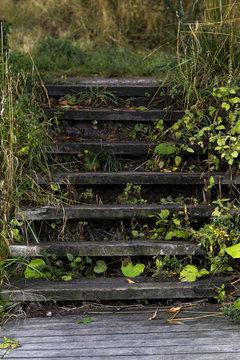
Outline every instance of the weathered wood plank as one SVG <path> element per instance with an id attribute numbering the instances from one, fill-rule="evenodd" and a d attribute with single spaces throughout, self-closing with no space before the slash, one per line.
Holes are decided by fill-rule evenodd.
<path id="1" fill-rule="evenodd" d="M 191 346 L 206 346 L 206 347 L 219 345 L 223 347 L 223 341 L 221 338 L 217 339 L 211 337 L 207 337 L 199 339 L 198 338 L 194 339 L 192 337 L 188 338 L 182 338 L 180 342 L 179 339 L 174 338 L 168 339 L 160 339 L 149 337 L 141 339 L 140 340 L 138 335 L 138 340 L 136 337 L 133 342 L 133 340 L 123 340 L 119 337 L 118 341 L 111 340 L 111 337 L 102 341 L 92 342 L 94 341 L 87 342 L 87 338 L 82 346 L 79 342 L 68 342 L 63 340 L 57 344 L 57 349 L 59 350 L 82 349 L 80 348 L 87 349 L 96 350 L 98 349 L 119 348 L 120 345 L 122 350 L 123 349 L 134 347 L 138 348 L 147 347 L 157 347 L 155 348 L 164 347 L 173 347 L 181 345 L 182 347 L 186 347 L 187 351 L 191 341 Z M 24 351 L 32 350 L 34 347 L 34 350 L 52 350 L 54 347 L 53 343 L 45 341 L 47 342 L 34 344 L 29 343 L 24 346 Z M 238 335 L 235 339 L 231 339 L 231 345 L 235 346 L 239 344 L 240 338 Z M 172 351 L 169 349 L 170 353 Z"/>
<path id="2" fill-rule="evenodd" d="M 47 327 L 48 322 L 45 317 L 46 328 L 42 328 L 39 324 L 38 329 L 43 332 L 35 336 L 31 336 L 30 331 L 25 333 L 25 330 L 18 326 L 18 332 L 8 332 L 11 338 L 17 338 L 21 342 L 25 342 L 27 337 L 27 344 L 34 344 L 37 342 L 37 338 L 41 337 L 42 343 L 50 344 L 55 343 L 53 344 L 63 343 L 63 336 L 65 341 L 71 338 L 71 343 L 75 343 L 84 342 L 86 349 L 88 346 L 88 341 L 101 344 L 111 341 L 115 342 L 121 341 L 121 343 L 128 341 L 135 342 L 142 338 L 147 341 L 157 341 L 161 339 L 163 344 L 172 343 L 177 338 L 177 342 L 185 342 L 186 338 L 189 344 L 189 339 L 195 343 L 203 344 L 205 341 L 206 345 L 210 341 L 214 344 L 218 344 L 218 339 L 224 338 L 229 327 L 225 326 L 225 330 L 221 331 L 217 331 L 210 329 L 206 326 L 205 330 L 201 332 L 192 330 L 191 332 L 182 331 L 174 332 L 168 332 L 167 327 L 160 333 L 157 328 L 154 333 L 154 330 L 149 329 L 149 333 L 147 332 L 140 333 L 112 334 L 93 335 L 91 334 L 81 334 L 81 329 L 79 335 L 74 335 L 62 334 L 62 336 L 57 336 L 53 333 L 58 329 L 53 329 L 50 335 L 44 335 L 44 331 L 48 332 Z M 231 342 L 235 343 L 240 341 L 239 332 L 238 330 L 231 327 Z M 101 333 L 101 329 L 97 328 L 98 332 Z M 125 331 L 124 327 L 121 332 Z M 87 339 L 91 336 L 90 340 Z M 6 334 L 5 329 L 4 332 Z"/>
<path id="3" fill-rule="evenodd" d="M 106 90 L 106 89 L 111 92 L 118 96 L 131 97 L 144 97 L 147 92 L 152 96 L 156 94 L 156 95 L 160 96 L 160 93 L 164 93 L 165 95 L 169 93 L 170 87 L 163 87 L 158 85 L 148 84 L 150 83 L 136 85 L 128 84 L 129 85 L 124 84 L 112 85 L 114 84 L 107 85 L 110 83 L 100 84 L 95 81 L 91 81 L 91 83 L 71 84 L 51 84 L 45 85 L 49 96 L 63 96 L 69 94 L 74 94 L 88 91 L 92 87 L 97 86 L 99 91 Z"/>
<path id="4" fill-rule="evenodd" d="M 66 206 L 62 208 L 58 208 L 49 206 L 28 209 L 16 213 L 16 219 L 35 220 L 63 219 L 64 217 L 68 219 L 103 219 L 101 218 L 110 219 L 128 219 L 133 217 L 140 218 L 145 218 L 150 215 L 154 215 L 158 213 L 162 210 L 168 209 L 172 213 L 177 213 L 181 211 L 185 212 L 185 206 L 176 204 L 162 205 L 155 205 L 151 204 L 147 205 L 114 205 L 108 204 L 104 205 L 84 205 Z M 210 217 L 215 207 L 214 205 L 186 205 L 187 213 L 193 218 L 203 218 Z"/>
<path id="5" fill-rule="evenodd" d="M 140 256 L 171 255 L 179 255 L 202 254 L 206 253 L 201 249 L 199 249 L 198 244 L 181 241 L 129 241 L 122 241 L 116 242 L 112 241 L 108 242 L 104 241 L 93 242 L 80 241 L 82 242 L 60 242 L 44 243 L 32 245 L 10 245 L 9 250 L 10 256 L 21 256 L 25 257 L 30 256 L 41 256 L 41 251 L 44 250 L 48 255 L 55 254 L 58 256 L 66 256 L 67 253 L 71 253 L 75 256 Z"/>
<path id="6" fill-rule="evenodd" d="M 126 348 L 122 348 L 120 343 L 118 347 L 103 349 L 105 348 L 94 349 L 94 353 L 95 357 L 112 356 L 129 356 L 156 355 L 160 356 L 164 355 L 187 354 L 197 354 L 201 356 L 201 354 L 220 354 L 224 353 L 230 355 L 231 353 L 240 355 L 240 344 L 207 345 L 203 345 L 193 346 L 189 344 L 188 346 L 165 346 L 156 347 L 158 346 L 150 347 L 146 346 L 140 347 L 132 347 Z M 56 348 L 46 350 L 42 348 L 41 353 L 42 359 L 50 357 L 54 357 L 62 358 L 66 356 L 66 349 L 62 350 L 55 347 Z M 14 350 L 14 357 L 17 358 L 29 357 L 33 358 L 39 356 L 39 351 L 31 350 L 25 350 L 20 348 Z M 76 356 L 80 357 L 84 356 L 89 357 L 89 349 L 83 349 L 80 348 L 68 350 L 68 354 L 73 357 Z"/>
<path id="7" fill-rule="evenodd" d="M 51 118 L 58 114 L 60 110 L 62 113 L 58 117 L 59 120 L 89 121 L 102 121 L 127 122 L 131 121 L 142 122 L 153 122 L 157 120 L 164 120 L 164 122 L 172 122 L 176 121 L 184 116 L 185 112 L 180 110 L 131 110 L 109 109 L 84 109 L 74 110 L 54 109 L 44 109 L 45 115 L 49 118 Z"/>
<path id="8" fill-rule="evenodd" d="M 111 356 L 109 355 L 101 357 L 102 356 L 95 356 L 95 353 L 91 356 L 81 356 L 81 360 L 97 360 L 101 359 L 114 360 L 153 360 L 217 360 L 215 359 L 224 360 L 239 360 L 239 353 L 230 353 L 222 353 L 219 357 L 219 353 L 215 353 L 197 354 L 182 354 L 172 355 L 174 354 L 168 355 L 169 354 L 163 355 L 139 355 L 135 356 L 125 355 L 117 355 Z M 69 356 L 65 355 L 64 359 L 68 360 L 74 360 L 79 359 L 79 356 L 73 356 L 71 355 Z M 63 359 L 62 357 L 53 357 L 51 356 L 46 359 L 51 360 Z M 6 358 L 9 360 L 15 359 L 15 357 L 11 357 L 12 352 L 6 355 Z M 28 358 L 21 358 L 22 360 L 33 359 L 30 353 Z M 43 357 L 34 357 L 34 360 L 43 360 Z"/>
<path id="9" fill-rule="evenodd" d="M 93 152 L 98 152 L 102 150 L 108 151 L 113 153 L 117 155 L 129 155 L 127 154 L 136 155 L 146 155 L 149 151 L 154 149 L 157 144 L 153 144 L 148 142 L 135 142 L 131 141 L 121 142 L 94 141 L 96 142 L 90 141 L 88 142 L 85 141 L 81 142 L 61 142 L 55 143 L 48 147 L 47 151 L 48 153 L 63 154 L 75 154 L 82 153 L 86 150 Z"/>
<path id="10" fill-rule="evenodd" d="M 185 321 L 182 326 L 171 325 L 165 321 L 169 316 L 166 308 L 160 308 L 155 321 L 148 321 L 149 314 L 144 311 L 123 314 L 119 313 L 113 314 L 97 312 L 97 314 L 86 313 L 81 315 L 46 318 L 27 318 L 18 322 L 11 320 L 3 325 L 3 334 L 0 340 L 5 336 L 20 341 L 21 347 L 15 350 L 10 350 L 7 355 L 7 359 L 20 359 L 24 360 L 35 359 L 58 359 L 75 360 L 80 358 L 85 360 L 114 359 L 136 360 L 141 359 L 146 360 L 214 360 L 218 358 L 222 360 L 239 359 L 240 345 L 240 336 L 238 324 L 234 324 L 224 317 L 215 317 Z M 188 317 L 190 313 L 198 315 L 198 311 L 204 314 L 219 310 L 210 306 L 199 306 L 191 310 L 181 311 L 181 316 Z M 75 320 L 79 320 L 87 316 L 91 316 L 93 321 L 89 324 L 75 324 Z M 0 355 L 5 351 L 1 350 Z"/>
<path id="11" fill-rule="evenodd" d="M 85 173 L 79 172 L 71 172 L 69 173 L 63 172 L 53 173 L 50 178 L 46 175 L 40 175 L 36 177 L 37 184 L 44 185 L 52 182 L 60 184 L 67 184 L 69 183 L 78 185 L 125 185 L 126 183 L 130 183 L 142 185 L 150 184 L 169 185 L 201 185 L 208 184 L 210 176 L 213 177 L 215 184 L 229 185 L 231 183 L 235 185 L 240 184 L 240 175 L 233 176 L 232 180 L 231 178 L 223 173 L 204 173 L 174 172 L 169 173 L 159 172 L 86 172 Z"/>
<path id="12" fill-rule="evenodd" d="M 10 286 L 4 286 L 1 293 L 7 298 L 11 295 L 10 301 L 32 301 L 55 300 L 67 301 L 90 300 L 109 300 L 154 299 L 177 298 L 199 298 L 212 297 L 216 295 L 216 289 L 225 282 L 226 288 L 232 290 L 232 287 L 226 285 L 227 279 L 222 278 L 206 279 L 202 279 L 194 283 L 190 283 L 177 281 L 171 282 L 159 282 L 144 278 L 140 278 L 133 284 L 129 284 L 125 278 L 85 278 L 73 280 L 68 282 L 61 281 L 53 282 L 41 279 L 37 280 L 21 280 L 13 282 Z"/>
<path id="13" fill-rule="evenodd" d="M 84 327 L 82 326 L 75 326 L 73 329 L 63 325 L 61 329 L 50 328 L 43 328 L 39 327 L 34 329 L 30 328 L 28 329 L 20 327 L 19 329 L 20 333 L 13 330 L 9 330 L 7 331 L 12 338 L 19 337 L 23 339 L 29 338 L 30 343 L 34 343 L 37 337 L 45 338 L 44 340 L 51 343 L 56 339 L 60 342 L 62 337 L 69 339 L 71 338 L 73 342 L 78 341 L 80 336 L 84 342 L 88 342 L 88 337 L 91 337 L 95 341 L 103 341 L 107 339 L 118 340 L 125 340 L 149 337 L 155 339 L 169 339 L 180 338 L 180 339 L 193 337 L 196 338 L 205 338 L 208 331 L 212 334 L 207 337 L 217 337 L 218 335 L 223 336 L 231 327 L 231 338 L 235 339 L 239 339 L 239 326 L 225 323 L 219 321 L 219 326 L 217 327 L 223 330 L 216 330 L 215 326 L 212 322 L 203 324 L 196 326 L 197 324 L 186 324 L 188 329 L 182 327 L 175 330 L 172 324 L 171 328 L 166 326 L 166 320 L 161 322 L 162 325 L 159 329 L 159 325 L 155 323 L 151 326 L 144 326 L 146 325 L 136 323 L 136 326 L 121 325 L 117 328 L 110 324 L 103 323 L 102 326 L 98 326 L 94 328 L 90 328 L 89 325 Z M 218 318 L 214 321 L 218 323 Z M 65 329 L 67 329 L 67 335 Z"/>

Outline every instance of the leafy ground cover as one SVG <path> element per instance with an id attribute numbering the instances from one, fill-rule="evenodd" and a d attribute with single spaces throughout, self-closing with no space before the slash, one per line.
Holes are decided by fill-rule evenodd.
<path id="1" fill-rule="evenodd" d="M 190 236 L 206 249 L 207 255 L 197 261 L 193 258 L 179 260 L 173 257 L 152 258 L 150 264 L 129 260 L 109 267 L 105 260 L 79 259 L 69 254 L 67 263 L 61 263 L 54 257 L 33 263 L 29 261 L 7 259 L 7 247 L 9 243 L 21 241 L 20 224 L 14 218 L 14 209 L 27 202 L 40 205 L 43 195 L 48 204 L 61 206 L 65 199 L 58 194 L 59 188 L 42 189 L 30 179 L 30 173 L 37 171 L 49 172 L 49 163 L 41 149 L 47 142 L 51 123 L 42 120 L 43 114 L 40 108 L 41 100 L 38 96 L 40 80 L 36 81 L 35 64 L 47 80 L 59 73 L 63 76 L 95 74 L 111 76 L 129 75 L 161 75 L 165 82 L 175 82 L 171 95 L 181 99 L 180 104 L 186 111 L 185 116 L 172 127 L 167 140 L 190 141 L 190 149 L 196 145 L 203 148 L 207 140 L 211 145 L 205 150 L 208 154 L 207 170 L 217 170 L 224 165 L 230 176 L 239 171 L 240 132 L 239 107 L 240 100 L 239 77 L 240 52 L 238 26 L 239 4 L 232 1 L 205 1 L 203 9 L 199 9 L 199 1 L 195 2 L 195 16 L 199 16 L 199 21 L 186 21 L 192 6 L 180 1 L 178 18 L 173 27 L 176 31 L 173 41 L 177 46 L 177 51 L 171 56 L 160 53 L 164 43 L 161 39 L 164 32 L 159 31 L 160 11 L 156 12 L 156 6 L 161 5 L 162 14 L 176 8 L 176 2 L 163 1 L 160 5 L 152 1 L 145 19 L 146 1 L 116 1 L 114 6 L 109 2 L 91 2 L 90 10 L 102 11 L 101 22 L 101 33 L 85 15 L 90 13 L 84 1 L 78 2 L 82 7 L 82 15 L 74 17 L 74 21 L 68 22 L 68 16 L 78 14 L 77 2 L 59 2 L 59 15 L 53 23 L 52 16 L 56 9 L 53 1 L 30 4 L 28 0 L 16 3 L 20 10 L 14 15 L 16 5 L 12 0 L 9 8 L 3 0 L 0 6 L 8 19 L 13 21 L 12 36 L 9 40 L 12 48 L 8 58 L 4 54 L 2 45 L 1 70 L 1 149 L 0 153 L 1 167 L 1 222 L 1 279 L 7 280 L 10 273 L 16 273 L 16 268 L 27 277 L 62 278 L 66 281 L 75 276 L 82 276 L 85 269 L 90 268 L 89 276 L 103 274 L 107 271 L 132 277 L 145 273 L 163 277 L 170 273 L 184 280 L 193 281 L 204 275 L 220 273 L 236 273 L 239 264 L 231 258 L 239 259 L 239 216 L 233 217 L 231 211 L 239 200 L 239 189 L 229 190 L 234 198 L 233 204 L 228 198 L 224 199 L 220 190 L 215 196 L 216 208 L 208 224 L 189 224 L 186 213 L 180 218 L 171 218 L 168 213 L 160 213 L 150 231 L 147 224 L 132 224 L 125 237 L 141 238 L 147 234 L 151 238 L 162 235 L 167 239 Z M 170 141 L 167 154 L 159 145 L 155 150 L 157 170 L 171 166 L 166 157 L 172 155 L 176 168 L 182 163 L 179 154 Z M 128 203 L 140 203 L 145 200 L 139 193 L 139 189 L 127 188 L 121 194 L 121 201 Z M 30 38 L 32 59 L 20 51 L 17 39 L 24 31 Z M 83 165 L 92 171 L 98 162 L 103 168 L 106 161 L 94 154 L 84 154 Z M 87 237 L 92 230 L 90 224 L 78 224 L 78 236 Z M 234 302 L 225 312 L 238 319 L 239 302 Z M 14 30 L 22 23 L 22 16 L 26 10 L 31 15 L 22 32 Z M 129 131 L 128 136 L 146 135 L 143 128 L 134 128 Z M 48 225 L 53 230 L 59 230 L 62 235 L 63 223 L 53 223 Z M 82 196 L 91 201 L 95 196 L 89 188 Z M 154 134 L 163 132 L 162 124 L 158 122 L 155 126 Z M 35 29 L 29 34 L 25 28 L 37 20 Z M 48 35 L 39 25 L 44 20 Z M 2 312 L 7 306 L 6 301 L 1 300 Z M 171 35 L 165 33 L 167 41 L 171 43 Z M 74 99 L 68 99 L 73 106 L 77 106 Z M 113 10 L 118 15 L 118 22 L 113 16 Z M 218 298 L 224 299 L 223 289 Z M 114 104 L 115 98 L 108 94 Z M 77 28 L 68 28 L 68 23 Z M 148 47 L 142 46 L 143 39 Z M 111 165 L 116 160 L 111 157 Z M 102 4 L 100 9 L 94 6 Z M 86 105 L 90 98 L 85 98 Z M 154 17 L 156 13 L 155 22 L 151 22 Z"/>

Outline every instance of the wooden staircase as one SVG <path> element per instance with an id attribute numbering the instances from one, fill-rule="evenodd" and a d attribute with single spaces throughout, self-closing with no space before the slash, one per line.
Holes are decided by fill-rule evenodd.
<path id="1" fill-rule="evenodd" d="M 148 221 L 150 215 L 155 215 L 166 209 L 173 215 L 181 212 L 189 217 L 190 221 L 198 219 L 203 223 L 209 219 L 215 205 L 206 202 L 198 206 L 192 200 L 180 203 L 162 203 L 161 199 L 173 194 L 177 195 L 189 191 L 194 195 L 203 191 L 209 183 L 210 175 L 214 178 L 215 184 L 228 185 L 232 183 L 236 185 L 240 184 L 240 175 L 231 179 L 224 172 L 210 173 L 186 171 L 163 172 L 143 171 L 141 164 L 150 159 L 157 142 L 143 139 L 130 140 L 122 136 L 119 129 L 138 124 L 151 125 L 158 120 L 162 120 L 166 129 L 185 114 L 183 110 L 174 110 L 174 102 L 169 110 L 165 110 L 166 104 L 172 101 L 169 96 L 169 88 L 160 86 L 154 82 L 133 84 L 127 84 L 115 82 L 111 84 L 94 81 L 68 85 L 47 85 L 48 96 L 58 100 L 69 94 L 78 94 L 95 86 L 100 90 L 105 88 L 123 99 L 132 98 L 135 105 L 147 104 L 153 97 L 157 100 L 155 106 L 146 110 L 105 108 L 69 109 L 60 112 L 58 123 L 67 140 L 63 141 L 61 137 L 48 148 L 48 156 L 54 157 L 63 162 L 66 157 L 82 156 L 85 151 L 96 153 L 103 150 L 109 152 L 121 160 L 123 167 L 120 171 L 95 171 L 91 172 L 59 170 L 48 175 L 38 174 L 34 180 L 42 187 L 48 187 L 53 184 L 63 188 L 70 185 L 76 192 L 92 187 L 103 194 L 110 193 L 121 194 L 126 184 L 141 185 L 146 194 L 150 195 L 146 203 L 129 204 L 113 201 L 111 195 L 108 203 L 89 204 L 77 203 L 59 207 L 49 206 L 24 208 L 16 214 L 16 218 L 28 224 L 29 244 L 10 245 L 10 256 L 38 257 L 42 256 L 42 249 L 49 257 L 53 254 L 63 259 L 69 252 L 74 256 L 99 258 L 120 260 L 129 257 L 142 259 L 146 262 L 154 256 L 189 256 L 204 257 L 204 251 L 197 244 L 187 240 L 180 239 L 166 240 L 159 238 L 152 241 L 143 237 L 140 241 L 132 238 L 126 240 L 123 235 L 120 239 L 99 237 L 95 240 L 90 237 L 77 241 L 61 241 L 52 237 L 48 238 L 45 224 L 62 220 L 70 226 L 72 221 L 94 221 L 103 229 L 110 224 L 114 227 L 125 226 L 133 221 Z M 216 296 L 218 287 L 227 282 L 227 278 L 209 277 L 193 283 L 177 281 L 168 281 L 155 278 L 142 276 L 135 278 L 130 282 L 123 276 L 104 275 L 94 278 L 88 277 L 69 281 L 29 280 L 19 280 L 4 288 L 3 292 L 5 296 L 12 294 L 11 301 L 32 301 L 55 300 L 63 301 L 102 300 L 167 299 L 203 298 Z M 182 157 L 200 163 L 206 157 L 199 148 L 192 154 L 182 149 Z M 45 114 L 49 119 L 54 117 L 57 110 L 44 105 Z M 124 168 L 124 164 L 128 164 L 128 159 L 136 163 L 135 169 Z M 40 242 L 31 241 L 31 229 L 33 229 Z"/>

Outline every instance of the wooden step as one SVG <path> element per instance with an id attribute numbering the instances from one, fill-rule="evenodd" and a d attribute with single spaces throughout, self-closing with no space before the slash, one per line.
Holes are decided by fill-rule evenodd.
<path id="1" fill-rule="evenodd" d="M 116 256 L 149 256 L 172 255 L 189 255 L 193 254 L 200 255 L 205 254 L 204 250 L 199 248 L 198 244 L 185 241 L 143 241 L 145 240 L 135 241 L 127 240 L 129 241 L 91 241 L 69 242 L 49 242 L 31 245 L 9 245 L 9 255 L 15 257 L 41 256 L 42 249 L 48 255 L 56 254 L 58 256 L 62 257 L 69 253 L 73 254 L 73 256 L 94 256 L 96 257 L 101 256 L 105 257 Z"/>
<path id="2" fill-rule="evenodd" d="M 217 296 L 217 289 L 225 282 L 227 292 L 234 288 L 228 285 L 228 278 L 218 277 L 202 279 L 192 283 L 176 281 L 168 282 L 163 282 L 155 281 L 151 278 L 143 278 L 139 277 L 134 279 L 135 283 L 129 284 L 125 278 L 106 278 L 100 277 L 98 278 L 89 278 L 77 279 L 70 281 L 58 281 L 56 282 L 43 279 L 33 280 L 26 280 L 12 281 L 10 286 L 5 285 L 2 289 L 2 295 L 6 298 L 10 297 L 10 301 L 43 301 L 54 300 L 59 301 L 104 300 L 121 300 L 154 299 L 207 298 Z"/>
<path id="3" fill-rule="evenodd" d="M 110 152 L 116 155 L 143 155 L 152 154 L 156 146 L 160 144 L 160 142 L 156 143 L 139 141 L 74 141 L 74 138 L 73 141 L 67 141 L 63 142 L 59 141 L 60 142 L 53 143 L 46 149 L 48 153 L 57 154 L 77 154 L 82 153 L 86 150 L 93 152 L 99 152 L 102 150 Z M 182 155 L 194 157 L 198 155 L 203 155 L 203 150 L 199 147 L 194 147 L 190 146 L 195 152 L 191 153 L 186 150 L 180 149 L 179 155 L 183 154 Z M 170 142 L 177 147 L 181 147 L 182 143 L 174 142 Z M 164 144 L 168 141 L 163 141 Z"/>
<path id="4" fill-rule="evenodd" d="M 233 184 L 235 185 L 240 184 L 240 175 L 236 175 L 232 179 L 223 173 L 205 173 L 175 172 L 166 173 L 164 172 L 84 172 L 86 173 L 78 172 L 59 172 L 57 173 L 53 173 L 50 178 L 46 175 L 41 175 L 37 176 L 36 180 L 38 184 L 43 185 L 49 184 L 51 182 L 61 184 L 90 185 L 124 185 L 128 183 L 143 185 L 151 184 L 160 185 L 202 185 L 209 183 L 209 178 L 212 177 L 216 185 L 220 184 L 225 185 Z"/>
<path id="5" fill-rule="evenodd" d="M 172 122 L 176 121 L 180 119 L 184 116 L 185 112 L 180 110 L 133 110 L 111 109 L 90 109 L 68 110 L 62 108 L 56 109 L 49 109 L 47 108 L 43 110 L 45 114 L 49 119 L 57 115 L 59 120 L 71 120 L 84 122 L 87 121 L 101 121 L 124 122 L 154 122 L 157 120 L 164 120 L 164 122 Z M 60 111 L 62 114 L 58 115 Z"/>
<path id="6" fill-rule="evenodd" d="M 64 206 L 63 208 L 59 208 L 51 206 L 45 206 L 43 207 L 26 209 L 16 213 L 16 218 L 18 219 L 31 221 L 36 220 L 54 220 L 66 218 L 69 219 L 130 219 L 134 217 L 139 218 L 145 218 L 150 215 L 154 215 L 158 213 L 162 210 L 168 210 L 172 213 L 184 212 L 187 211 L 188 215 L 193 218 L 203 218 L 210 217 L 216 206 L 212 205 L 180 205 L 176 204 L 162 205 L 155 205 L 151 204 L 147 205 L 117 205 L 108 204 L 104 205 L 86 205 Z"/>
<path id="7" fill-rule="evenodd" d="M 121 84 L 119 82 L 114 84 L 109 81 L 105 81 L 104 83 L 100 83 L 96 81 L 92 80 L 91 82 L 84 82 L 77 84 L 48 84 L 45 86 L 47 90 L 49 96 L 54 96 L 58 97 L 66 95 L 71 94 L 75 95 L 79 93 L 88 91 L 97 87 L 98 91 L 106 90 L 111 92 L 115 95 L 122 97 L 145 97 L 147 93 L 152 96 L 160 96 L 161 94 L 168 95 L 171 88 L 150 82 L 134 84 L 129 83 Z"/>
<path id="8" fill-rule="evenodd" d="M 97 153 L 102 150 L 110 152 L 116 155 L 146 155 L 150 151 L 154 149 L 157 143 L 144 142 L 133 141 L 115 142 L 117 141 L 112 142 L 102 141 L 86 141 L 80 142 L 59 142 L 51 144 L 47 149 L 47 153 L 60 154 L 75 154 L 82 153 L 86 150 Z"/>

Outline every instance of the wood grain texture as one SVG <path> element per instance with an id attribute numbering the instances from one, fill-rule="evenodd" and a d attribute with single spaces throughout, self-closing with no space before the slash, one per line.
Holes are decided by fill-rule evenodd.
<path id="1" fill-rule="evenodd" d="M 212 177 L 215 184 L 229 185 L 231 183 L 235 185 L 240 184 L 240 175 L 235 175 L 232 179 L 223 173 L 208 173 L 172 172 L 168 173 L 160 172 L 130 172 L 124 172 L 68 172 L 70 173 L 63 172 L 53 173 L 50 178 L 45 175 L 39 175 L 36 179 L 37 183 L 41 185 L 49 184 L 51 182 L 61 184 L 90 185 L 124 185 L 128 183 L 143 185 L 151 184 L 156 185 L 200 185 L 209 184 L 209 178 Z"/>
<path id="2" fill-rule="evenodd" d="M 151 205 L 153 204 L 145 205 L 114 205 L 108 204 L 106 205 L 84 205 L 66 206 L 62 208 L 47 206 L 36 208 L 31 208 L 26 210 L 22 210 L 20 213 L 16 212 L 16 218 L 23 220 L 47 220 L 62 219 L 65 217 L 68 219 L 129 219 L 133 217 L 140 218 L 145 218 L 150 215 L 154 215 L 165 209 L 169 210 L 172 213 L 184 212 L 185 208 L 184 205 L 171 204 L 167 205 Z M 210 217 L 215 207 L 214 205 L 185 205 L 189 216 L 193 218 L 203 218 Z"/>
<path id="3" fill-rule="evenodd" d="M 84 122 L 87 121 L 102 121 L 125 122 L 133 121 L 136 122 L 153 122 L 157 120 L 164 120 L 164 122 L 172 122 L 176 121 L 180 119 L 184 116 L 185 112 L 180 110 L 132 110 L 110 109 L 85 109 L 73 110 L 55 109 L 51 109 L 45 108 L 44 110 L 45 114 L 48 118 L 52 118 L 56 115 L 61 111 L 61 113 L 58 117 L 59 120 L 72 120 Z"/>
<path id="4" fill-rule="evenodd" d="M 119 142 L 95 141 L 83 141 L 81 142 L 59 142 L 52 145 L 48 147 L 47 152 L 57 154 L 75 154 L 82 153 L 86 150 L 93 152 L 99 152 L 103 150 L 114 153 L 116 155 L 146 155 L 150 151 L 154 149 L 157 144 L 152 143 L 148 142 L 129 141 Z"/>
<path id="5" fill-rule="evenodd" d="M 148 83 L 139 85 L 127 84 L 129 85 L 123 84 L 114 85 L 108 82 L 107 80 L 105 84 L 99 84 L 93 81 L 91 83 L 79 84 L 53 84 L 45 85 L 49 96 L 63 96 L 69 94 L 74 94 L 88 91 L 90 86 L 97 86 L 99 91 L 106 90 L 106 89 L 111 92 L 118 96 L 131 97 L 144 97 L 147 91 L 152 96 L 156 94 L 164 93 L 165 94 L 169 93 L 170 87 L 164 87 L 157 85 L 150 84 Z"/>
<path id="6" fill-rule="evenodd" d="M 43 250 L 49 255 L 55 254 L 58 256 L 66 256 L 67 253 L 71 253 L 75 256 L 108 256 L 106 257 L 115 256 L 148 256 L 171 255 L 181 255 L 202 254 L 206 253 L 198 247 L 198 244 L 184 241 L 132 241 L 94 241 L 66 242 L 52 242 L 29 245 L 9 245 L 9 255 L 15 257 L 21 256 L 25 257 L 30 256 L 41 256 L 41 250 Z"/>
<path id="7" fill-rule="evenodd" d="M 139 278 L 134 280 L 135 284 L 129 284 L 125 278 L 108 278 L 101 277 L 97 278 L 90 278 L 76 279 L 68 282 L 60 281 L 55 282 L 42 279 L 36 280 L 23 280 L 15 281 L 9 286 L 4 286 L 2 292 L 3 296 L 7 299 L 11 293 L 11 301 L 33 301 L 56 300 L 67 301 L 90 300 L 123 300 L 140 299 L 193 298 L 197 298 L 214 297 L 217 293 L 217 288 L 226 282 L 226 288 L 230 291 L 234 289 L 230 286 L 227 286 L 227 278 L 202 279 L 192 283 L 182 282 L 178 281 L 166 282 L 153 281 L 153 278 Z"/>
<path id="8" fill-rule="evenodd" d="M 114 142 L 108 141 L 76 141 L 75 142 L 73 138 L 72 141 L 59 142 L 51 144 L 46 150 L 48 153 L 59 154 L 77 154 L 82 153 L 86 150 L 93 152 L 99 152 L 103 150 L 114 153 L 116 155 L 146 155 L 151 154 L 155 147 L 159 143 L 155 143 L 140 141 L 118 141 Z M 190 153 L 186 151 L 180 149 L 180 153 L 186 157 L 194 157 L 203 155 L 203 150 L 198 146 L 192 148 L 194 149 L 194 153 Z M 183 144 L 177 142 L 173 142 L 175 146 L 179 147 Z"/>
<path id="9" fill-rule="evenodd" d="M 53 318 L 28 318 L 18 321 L 10 320 L 3 326 L 0 340 L 4 339 L 3 335 L 20 342 L 21 348 L 8 351 L 6 358 L 11 360 L 16 359 L 28 360 L 33 359 L 37 360 L 44 359 L 58 360 L 59 359 L 74 360 L 78 359 L 91 360 L 107 359 L 114 360 L 160 360 L 240 360 L 240 335 L 237 324 L 232 323 L 222 316 L 218 316 L 201 319 L 193 319 L 197 316 L 211 314 L 220 310 L 214 306 L 201 306 L 192 311 L 181 310 L 181 316 L 190 318 L 180 326 L 170 324 L 166 321 L 169 316 L 167 312 L 168 308 L 160 308 L 155 320 L 149 321 L 149 312 L 133 310 L 124 314 L 118 313 L 87 313 L 80 315 L 68 316 Z M 91 317 L 92 322 L 88 324 L 76 324 L 75 321 L 83 320 L 86 316 Z M 0 350 L 0 357 L 4 351 Z"/>

